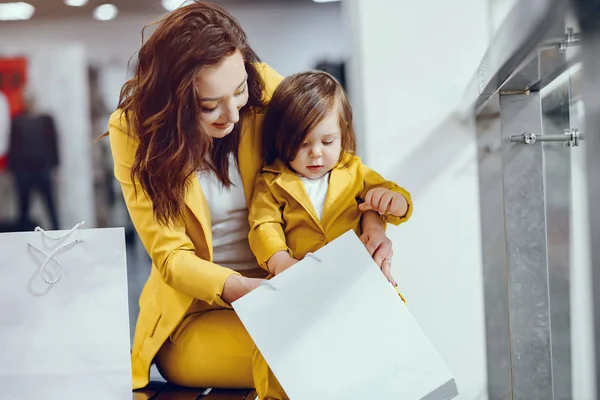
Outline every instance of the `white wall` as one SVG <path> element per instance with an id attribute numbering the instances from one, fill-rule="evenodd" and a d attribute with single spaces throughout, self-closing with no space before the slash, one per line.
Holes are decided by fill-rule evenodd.
<path id="1" fill-rule="evenodd" d="M 344 16 L 352 36 L 350 83 L 353 104 L 356 111 L 362 156 L 369 165 L 412 192 L 415 206 L 412 220 L 397 228 L 389 228 L 389 234 L 394 242 L 394 273 L 401 288 L 407 295 L 409 308 L 454 372 L 462 399 L 486 399 L 487 387 L 478 185 L 474 127 L 461 123 L 453 113 L 489 42 L 488 0 L 405 2 L 393 0 L 349 0 L 345 3 Z"/>
<path id="2" fill-rule="evenodd" d="M 74 43 L 68 45 L 50 46 L 29 55 L 29 85 L 41 109 L 54 116 L 58 133 L 60 163 L 58 185 L 58 208 L 63 228 L 69 228 L 82 221 L 86 221 L 86 227 L 94 227 L 96 222 L 94 206 L 91 156 L 92 136 L 90 128 L 90 105 L 89 101 L 86 50 L 81 44 Z"/>
<path id="3" fill-rule="evenodd" d="M 489 13 L 490 15 L 490 29 L 492 37 L 497 31 L 503 22 L 516 4 L 517 4 L 518 0 L 488 0 L 490 9 Z"/>
<path id="4" fill-rule="evenodd" d="M 369 137 L 364 150 L 373 167 L 382 170 L 388 169 L 398 160 L 411 153 L 427 136 L 456 106 L 468 82 L 473 76 L 488 43 L 487 1 L 483 0 L 466 0 L 459 2 L 436 1 L 432 2 L 400 2 L 389 0 L 370 2 L 363 0 L 348 1 L 348 6 L 355 7 L 360 23 L 353 29 L 360 39 L 352 54 L 360 59 L 361 66 L 360 79 L 357 83 L 362 93 L 364 134 Z M 390 137 L 402 137 L 401 146 L 379 146 Z"/>

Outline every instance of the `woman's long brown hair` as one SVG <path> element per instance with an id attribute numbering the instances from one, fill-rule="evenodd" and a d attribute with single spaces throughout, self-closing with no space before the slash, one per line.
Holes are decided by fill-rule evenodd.
<path id="1" fill-rule="evenodd" d="M 254 107 L 263 107 L 262 95 L 264 84 L 255 66 L 259 59 L 247 42 L 247 37 L 237 21 L 226 11 L 213 3 L 196 2 L 173 11 L 157 23 L 156 30 L 140 49 L 134 77 L 125 83 L 120 93 L 119 108 L 124 112 L 130 127 L 130 133 L 138 139 L 139 144 L 131 170 L 131 181 L 138 181 L 153 204 L 154 214 L 158 222 L 166 225 L 183 215 L 186 180 L 199 169 L 211 169 L 226 188 L 232 184 L 229 175 L 229 157 L 232 152 L 236 157 L 244 115 Z M 240 121 L 231 133 L 222 139 L 213 139 L 203 130 L 198 117 L 201 111 L 194 82 L 203 68 L 216 65 L 237 50 L 242 54 L 247 72 L 249 97 L 247 105 L 240 112 Z"/>

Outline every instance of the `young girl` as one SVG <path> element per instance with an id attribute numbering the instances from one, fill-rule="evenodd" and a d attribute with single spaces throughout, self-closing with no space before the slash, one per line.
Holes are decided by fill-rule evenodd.
<path id="1" fill-rule="evenodd" d="M 276 89 L 265 117 L 263 131 L 263 156 L 266 163 L 257 179 L 249 212 L 250 229 L 249 243 L 260 265 L 275 276 L 297 262 L 310 252 L 314 252 L 352 228 L 359 236 L 362 211 L 377 210 L 385 221 L 397 225 L 407 220 L 412 212 L 411 198 L 407 191 L 365 166 L 355 154 L 355 143 L 351 106 L 341 85 L 330 75 L 324 72 L 310 71 L 287 77 Z M 396 286 L 390 272 L 391 260 L 386 259 L 381 267 L 389 281 Z"/>

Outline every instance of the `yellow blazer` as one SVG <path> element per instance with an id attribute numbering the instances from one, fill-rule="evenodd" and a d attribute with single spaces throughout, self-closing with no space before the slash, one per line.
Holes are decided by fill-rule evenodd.
<path id="1" fill-rule="evenodd" d="M 256 180 L 253 197 L 249 210 L 250 231 L 249 242 L 252 250 L 261 266 L 266 269 L 266 263 L 275 252 L 288 251 L 293 258 L 302 259 L 306 254 L 317 250 L 352 228 L 357 234 L 361 234 L 360 220 L 362 213 L 358 208 L 359 200 L 364 200 L 367 193 L 371 188 L 384 187 L 402 195 L 407 199 L 409 207 L 404 217 L 382 216 L 384 221 L 397 225 L 407 220 L 412 213 L 412 201 L 409 193 L 394 183 L 386 180 L 376 172 L 364 165 L 358 156 L 347 154 L 344 158 L 331 172 L 322 219 L 319 219 L 300 177 L 288 168 L 279 160 L 264 168 Z"/>
<path id="2" fill-rule="evenodd" d="M 144 287 L 139 300 L 140 309 L 132 349 L 132 376 L 134 389 L 143 388 L 149 381 L 149 370 L 154 358 L 161 346 L 178 325 L 196 298 L 205 303 L 207 308 L 231 307 L 220 297 L 226 278 L 237 272 L 212 263 L 212 235 L 209 208 L 196 175 L 191 176 L 185 198 L 185 209 L 183 218 L 167 227 L 158 223 L 154 218 L 152 203 L 145 195 L 139 183 L 130 181 L 130 171 L 138 145 L 136 137 L 131 135 L 126 119 L 120 109 L 112 114 L 109 123 L 109 138 L 114 161 L 114 172 L 121 185 L 125 201 L 135 228 L 153 262 L 151 273 Z M 255 177 L 259 173 L 262 163 L 260 135 L 263 117 L 262 110 L 254 110 L 244 120 L 239 152 L 239 166 L 247 203 L 251 200 Z M 283 78 L 266 64 L 259 64 L 258 68 L 266 85 L 264 100 L 269 101 L 274 90 Z M 134 191 L 137 187 L 137 198 Z"/>

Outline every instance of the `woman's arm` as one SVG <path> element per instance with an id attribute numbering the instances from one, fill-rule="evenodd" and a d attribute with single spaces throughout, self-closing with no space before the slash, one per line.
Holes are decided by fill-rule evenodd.
<path id="1" fill-rule="evenodd" d="M 243 276 L 236 274 L 232 274 L 227 277 L 224 285 L 221 297 L 223 300 L 230 304 L 256 288 L 264 281 L 264 279 L 243 277 Z"/>
<path id="2" fill-rule="evenodd" d="M 137 146 L 137 140 L 128 134 L 128 128 L 125 116 L 119 110 L 112 115 L 109 124 L 109 136 L 114 162 L 114 171 L 116 177 L 120 182 L 126 204 L 133 223 L 142 242 L 165 283 L 177 291 L 211 304 L 216 303 L 222 306 L 228 306 L 229 299 L 222 296 L 225 284 L 230 276 L 237 273 L 232 270 L 219 266 L 196 255 L 196 249 L 186 232 L 185 223 L 181 217 L 167 226 L 158 223 L 154 216 L 152 203 L 143 190 L 139 183 L 130 181 L 130 169 L 134 159 Z"/>

